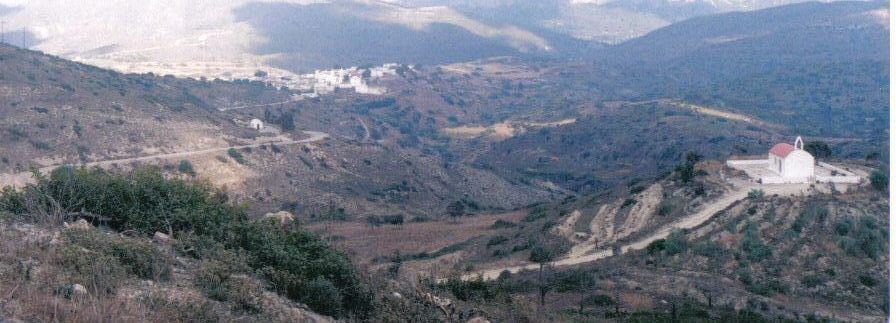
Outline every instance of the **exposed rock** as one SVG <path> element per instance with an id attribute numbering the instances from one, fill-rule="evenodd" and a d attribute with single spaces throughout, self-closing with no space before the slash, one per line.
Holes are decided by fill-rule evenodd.
<path id="1" fill-rule="evenodd" d="M 49 242 L 49 244 L 54 245 L 58 244 L 60 240 L 60 238 L 59 240 L 60 234 L 57 230 L 55 233 L 54 231 Z"/>
<path id="2" fill-rule="evenodd" d="M 66 222 L 63 223 L 63 226 L 68 229 L 84 230 L 88 230 L 94 227 L 87 221 L 83 219 L 80 219 L 74 222 L 75 223 L 70 224 Z"/>
<path id="3" fill-rule="evenodd" d="M 467 323 L 490 323 L 490 321 L 485 318 L 481 316 L 478 316 L 467 320 Z"/>
<path id="4" fill-rule="evenodd" d="M 87 289 L 83 285 L 76 283 L 71 285 L 69 290 L 69 294 L 71 298 L 87 295 L 88 293 Z"/>
<path id="5" fill-rule="evenodd" d="M 170 241 L 170 236 L 166 234 L 159 232 L 155 232 L 153 236 L 153 240 L 158 243 L 163 244 L 168 244 Z"/>
<path id="6" fill-rule="evenodd" d="M 291 213 L 286 211 L 278 211 L 280 212 L 268 213 L 265 216 L 265 218 L 273 218 L 278 220 L 281 224 L 285 224 L 290 223 L 295 220 L 295 216 Z"/>
<path id="7" fill-rule="evenodd" d="M 403 297 L 400 293 L 396 292 L 392 292 L 391 295 L 393 298 L 398 299 L 402 299 Z"/>

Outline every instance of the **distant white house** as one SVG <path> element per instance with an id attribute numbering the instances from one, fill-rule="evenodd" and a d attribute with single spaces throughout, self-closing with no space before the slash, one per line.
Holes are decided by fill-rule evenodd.
<path id="1" fill-rule="evenodd" d="M 812 178 L 815 172 L 815 158 L 809 153 L 803 150 L 803 141 L 801 137 L 797 137 L 793 145 L 786 143 L 778 143 L 771 148 L 768 153 L 768 168 L 777 174 L 787 182 L 809 182 Z"/>
<path id="2" fill-rule="evenodd" d="M 250 120 L 249 125 L 250 128 L 260 131 L 260 130 L 264 129 L 264 124 L 261 120 L 256 118 L 257 119 L 254 119 Z"/>

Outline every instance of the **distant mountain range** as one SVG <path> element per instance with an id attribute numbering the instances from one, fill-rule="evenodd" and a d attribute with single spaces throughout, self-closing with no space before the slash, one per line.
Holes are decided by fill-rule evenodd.
<path id="1" fill-rule="evenodd" d="M 270 1 L 241 0 L 233 1 L 202 1 L 172 0 L 148 2 L 89 0 L 73 3 L 61 0 L 39 1 L 0 0 L 0 19 L 7 22 L 8 41 L 17 45 L 24 43 L 29 47 L 83 62 L 124 71 L 185 75 L 206 74 L 210 77 L 238 78 L 250 76 L 257 69 L 280 68 L 299 73 L 334 66 L 377 64 L 390 62 L 436 64 L 507 55 L 533 55 L 555 57 L 587 57 L 606 44 L 618 43 L 689 18 L 732 11 L 747 11 L 796 2 L 792 0 L 721 1 L 717 0 L 567 0 L 526 1 L 508 0 L 477 1 L 467 0 L 352 0 L 324 1 L 296 0 Z"/>

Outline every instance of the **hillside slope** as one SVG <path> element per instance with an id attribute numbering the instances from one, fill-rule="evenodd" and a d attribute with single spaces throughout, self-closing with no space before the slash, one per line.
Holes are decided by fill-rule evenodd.
<path id="1" fill-rule="evenodd" d="M 887 40 L 890 32 L 886 24 L 889 13 L 884 2 L 836 2 L 832 3 L 803 3 L 744 13 L 733 13 L 691 19 L 660 29 L 642 37 L 606 49 L 598 60 L 598 66 L 589 79 L 632 98 L 674 97 L 694 103 L 724 107 L 746 113 L 767 121 L 792 127 L 795 133 L 818 135 L 879 138 L 886 127 L 889 85 L 887 77 L 889 69 Z"/>
<path id="2" fill-rule="evenodd" d="M 180 151 L 228 145 L 228 139 L 245 136 L 244 131 L 224 116 L 217 114 L 216 107 L 230 105 L 242 100 L 260 102 L 289 97 L 288 94 L 259 83 L 204 83 L 192 80 L 148 75 L 126 75 L 64 60 L 34 52 L 20 50 L 0 43 L 0 131 L 5 139 L 0 148 L 0 172 L 24 171 L 32 164 L 40 166 L 63 163 L 71 163 L 162 152 Z"/>

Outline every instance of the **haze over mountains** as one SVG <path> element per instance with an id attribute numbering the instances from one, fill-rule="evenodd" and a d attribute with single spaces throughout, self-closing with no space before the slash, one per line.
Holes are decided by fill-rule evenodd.
<path id="1" fill-rule="evenodd" d="M 248 77 L 256 70 L 276 67 L 299 73 L 334 66 L 381 64 L 387 62 L 437 64 L 503 55 L 574 56 L 588 57 L 605 43 L 617 43 L 688 18 L 731 11 L 754 10 L 797 1 L 766 0 L 762 1 L 680 1 L 674 0 L 602 1 L 468 1 L 464 0 L 340 1 L 289 0 L 285 1 L 197 1 L 170 0 L 162 2 L 103 1 L 97 0 L 74 2 L 54 0 L 46 1 L 2 0 L 0 4 L 0 19 L 6 22 L 8 42 L 25 46 L 72 59 L 124 71 L 231 77 Z"/>

